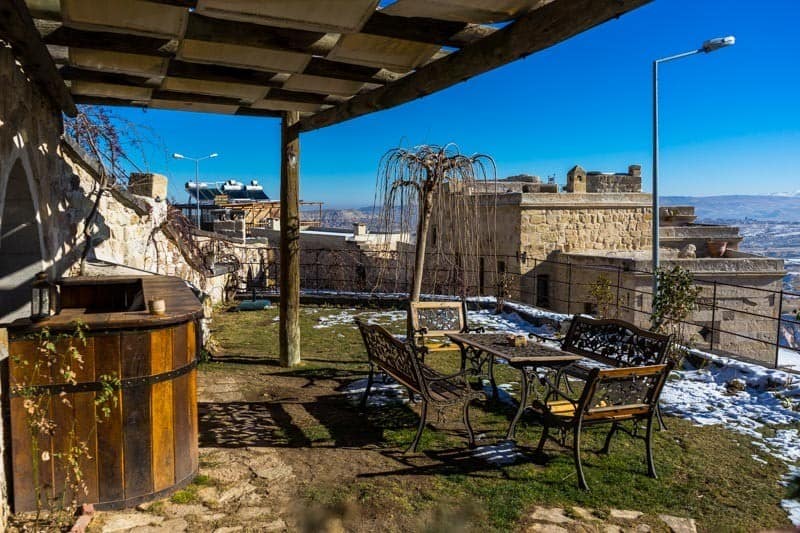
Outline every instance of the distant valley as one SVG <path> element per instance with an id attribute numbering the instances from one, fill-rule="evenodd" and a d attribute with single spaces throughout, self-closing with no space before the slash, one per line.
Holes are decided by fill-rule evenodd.
<path id="1" fill-rule="evenodd" d="M 703 197 L 679 196 L 662 197 L 663 205 L 694 205 L 699 219 L 706 222 L 759 221 L 764 222 L 800 223 L 800 196 L 765 195 L 761 196 L 747 195 L 723 195 Z"/>

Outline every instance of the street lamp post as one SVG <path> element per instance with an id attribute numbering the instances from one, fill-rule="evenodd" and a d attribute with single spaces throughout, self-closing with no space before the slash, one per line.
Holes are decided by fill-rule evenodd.
<path id="1" fill-rule="evenodd" d="M 652 181 L 652 267 L 653 271 L 652 290 L 652 304 L 654 308 L 658 287 L 659 249 L 659 241 L 660 221 L 658 191 L 659 145 L 658 126 L 658 68 L 660 64 L 701 53 L 709 53 L 725 47 L 731 46 L 736 43 L 733 35 L 705 41 L 701 48 L 655 60 L 652 67 L 653 107 L 653 158 Z"/>
<path id="2" fill-rule="evenodd" d="M 200 158 L 191 158 L 178 153 L 173 153 L 173 158 L 178 159 L 190 160 L 195 162 L 195 180 L 196 202 L 197 211 L 196 220 L 198 229 L 201 229 L 201 217 L 200 202 L 199 179 L 199 162 L 203 160 L 218 157 L 217 152 Z"/>

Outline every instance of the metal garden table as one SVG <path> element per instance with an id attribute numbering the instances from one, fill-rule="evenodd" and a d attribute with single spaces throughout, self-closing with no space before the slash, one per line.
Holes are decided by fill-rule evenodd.
<path id="1" fill-rule="evenodd" d="M 491 383 L 494 400 L 498 395 L 497 387 L 494 376 L 494 361 L 499 358 L 520 371 L 522 384 L 519 406 L 507 432 L 506 438 L 510 439 L 514 437 L 517 424 L 527 406 L 532 387 L 536 382 L 541 368 L 556 369 L 580 360 L 581 356 L 563 351 L 539 342 L 530 342 L 525 346 L 510 346 L 507 340 L 507 334 L 461 333 L 457 334 L 447 333 L 447 337 L 460 347 L 462 359 L 461 364 L 464 369 L 468 360 L 479 375 L 484 365 L 488 366 L 487 375 Z"/>

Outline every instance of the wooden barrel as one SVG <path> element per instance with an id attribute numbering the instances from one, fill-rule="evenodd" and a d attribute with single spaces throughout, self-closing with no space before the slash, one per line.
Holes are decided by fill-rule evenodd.
<path id="1" fill-rule="evenodd" d="M 161 497 L 191 482 L 198 469 L 198 423 L 196 397 L 197 327 L 195 319 L 167 325 L 89 332 L 85 346 L 78 345 L 84 361 L 82 370 L 78 371 L 77 385 L 67 384 L 51 370 L 51 375 L 31 377 L 30 373 L 39 354 L 36 341 L 21 337 L 10 341 L 9 383 L 28 383 L 47 396 L 48 412 L 56 427 L 52 436 L 38 436 L 39 458 L 50 456 L 47 461 L 40 460 L 39 485 L 42 489 L 41 498 L 60 498 L 65 488 L 66 471 L 55 457 L 66 450 L 75 439 L 88 443 L 88 456 L 79 463 L 87 493 L 74 496 L 79 503 L 94 503 L 98 509 L 113 509 L 133 506 L 141 502 Z M 36 504 L 33 470 L 31 433 L 28 429 L 24 399 L 12 392 L 10 411 L 12 441 L 13 499 L 15 513 L 35 510 Z M 111 413 L 107 418 L 95 404 L 103 375 L 119 376 L 121 385 L 116 392 L 116 405 L 108 404 Z"/>

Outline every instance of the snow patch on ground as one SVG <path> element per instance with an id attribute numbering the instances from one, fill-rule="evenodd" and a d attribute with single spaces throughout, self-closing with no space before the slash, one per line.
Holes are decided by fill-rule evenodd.
<path id="1" fill-rule="evenodd" d="M 497 400 L 499 403 L 508 405 L 516 409 L 519 403 L 510 394 L 513 389 L 519 389 L 519 383 L 515 382 L 511 382 L 509 383 L 503 383 L 497 384 L 497 394 L 498 392 Z M 482 388 L 487 399 L 491 399 L 493 396 L 493 392 L 490 381 L 486 379 L 482 379 Z"/>
<path id="2" fill-rule="evenodd" d="M 800 436 L 797 429 L 778 429 L 772 437 L 764 437 L 764 427 L 783 425 L 800 422 L 800 376 L 698 351 L 692 351 L 693 355 L 706 359 L 709 363 L 703 368 L 694 369 L 689 367 L 675 372 L 666 385 L 661 398 L 663 412 L 686 418 L 699 425 L 710 425 L 719 424 L 753 438 L 753 444 L 765 453 L 785 462 L 796 476 L 800 471 L 796 466 L 800 459 Z M 782 505 L 795 525 L 800 525 L 800 502 L 793 500 L 783 500 Z M 744 390 L 731 394 L 725 386 L 733 379 L 741 380 L 745 385 Z M 759 462 L 764 462 L 760 456 L 754 454 L 753 459 Z"/>
<path id="3" fill-rule="evenodd" d="M 407 389 L 388 376 L 379 375 L 373 381 L 367 401 L 367 407 L 378 407 L 390 405 L 401 405 L 409 402 Z M 363 378 L 352 382 L 348 384 L 342 389 L 342 393 L 347 395 L 351 402 L 355 403 L 359 402 L 367 384 L 367 378 Z"/>
<path id="4" fill-rule="evenodd" d="M 317 319 L 318 323 L 312 327 L 319 329 L 344 326 L 349 326 L 356 327 L 354 319 L 358 316 L 367 321 L 385 326 L 394 322 L 403 321 L 406 319 L 406 312 L 397 310 L 366 312 L 358 312 L 354 307 L 331 314 L 322 316 Z"/>
<path id="5" fill-rule="evenodd" d="M 778 365 L 780 367 L 785 367 L 788 369 L 800 372 L 800 351 L 786 348 L 779 348 Z M 798 330 L 798 336 L 800 336 L 800 330 Z"/>
<path id="6" fill-rule="evenodd" d="M 525 458 L 525 454 L 517 448 L 515 441 L 502 441 L 495 444 L 476 447 L 472 453 L 473 456 L 486 462 L 496 466 L 503 466 L 513 464 L 520 460 Z"/>

